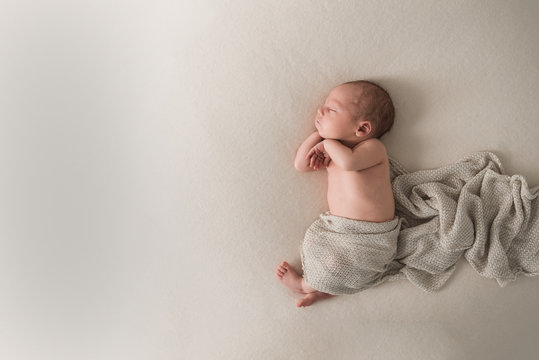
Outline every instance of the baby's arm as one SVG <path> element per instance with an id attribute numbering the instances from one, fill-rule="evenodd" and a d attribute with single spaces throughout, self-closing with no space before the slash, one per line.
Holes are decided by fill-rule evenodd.
<path id="1" fill-rule="evenodd" d="M 326 151 L 335 165 L 344 170 L 351 171 L 357 171 L 366 169 L 382 163 L 387 157 L 385 147 L 381 141 L 375 138 L 371 138 L 358 144 L 352 149 L 344 145 L 337 140 L 329 139 L 324 140 L 324 147 Z"/>
<path id="2" fill-rule="evenodd" d="M 306 158 L 310 150 L 317 144 L 324 140 L 319 134 L 318 131 L 315 131 L 305 140 L 303 142 L 299 147 L 296 154 L 294 165 L 297 170 L 303 172 L 311 171 L 316 170 L 310 166 L 311 162 L 311 158 Z"/>

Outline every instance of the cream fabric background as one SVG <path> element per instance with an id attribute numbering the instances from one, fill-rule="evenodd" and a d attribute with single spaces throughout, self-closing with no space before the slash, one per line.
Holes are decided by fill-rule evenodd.
<path id="1" fill-rule="evenodd" d="M 386 284 L 353 296 L 341 296 L 305 309 L 295 309 L 295 297 L 280 285 L 273 272 L 282 259 L 299 266 L 299 245 L 307 226 L 326 208 L 323 173 L 299 174 L 291 166 L 297 146 L 312 129 L 314 111 L 332 87 L 344 81 L 364 78 L 379 82 L 393 97 L 398 111 L 395 127 L 385 139 L 389 152 L 411 170 L 441 166 L 477 150 L 492 150 L 501 157 L 508 173 L 523 173 L 531 185 L 539 185 L 539 76 L 539 1 L 403 1 L 270 1 L 262 0 L 196 1 L 24 1 L 2 0 L 0 15 L 0 357 L 4 359 L 361 359 L 531 359 L 539 354 L 539 278 L 524 278 L 501 290 L 494 280 L 482 279 L 464 262 L 441 292 L 428 295 L 405 281 Z"/>

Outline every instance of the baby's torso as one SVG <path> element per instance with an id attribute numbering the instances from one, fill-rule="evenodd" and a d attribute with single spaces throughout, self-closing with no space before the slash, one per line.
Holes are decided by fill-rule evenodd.
<path id="1" fill-rule="evenodd" d="M 328 189 L 327 198 L 329 206 L 329 210 L 332 215 L 365 221 L 380 222 L 391 220 L 394 218 L 395 207 L 389 173 L 389 163 L 387 159 L 383 163 L 367 169 L 359 171 L 345 171 L 330 163 L 327 169 L 328 175 Z"/>

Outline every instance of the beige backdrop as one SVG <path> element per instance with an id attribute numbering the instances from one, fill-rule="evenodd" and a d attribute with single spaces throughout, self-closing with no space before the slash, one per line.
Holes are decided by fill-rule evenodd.
<path id="1" fill-rule="evenodd" d="M 332 87 L 347 80 L 372 79 L 387 88 L 396 103 L 397 117 L 393 130 L 384 140 L 390 153 L 411 170 L 438 167 L 475 151 L 492 150 L 501 157 L 508 173 L 523 173 L 531 185 L 539 185 L 539 21 L 539 1 L 428 1 L 309 1 L 305 0 L 151 1 L 27 1 L 3 0 L 0 13 L 0 359 L 532 359 L 539 355 L 539 278 L 525 278 L 502 289 L 492 280 L 482 278 L 464 261 L 441 292 L 428 295 L 405 281 L 385 284 L 356 295 L 338 297 L 306 309 L 295 309 L 295 297 L 280 285 L 273 272 L 282 259 L 299 266 L 299 244 L 308 225 L 326 208 L 323 173 L 299 174 L 292 165 L 296 147 L 313 128 L 314 111 Z"/>

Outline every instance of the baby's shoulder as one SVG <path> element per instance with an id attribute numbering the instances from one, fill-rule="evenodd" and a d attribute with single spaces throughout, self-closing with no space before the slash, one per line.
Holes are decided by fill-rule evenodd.
<path id="1" fill-rule="evenodd" d="M 353 151 L 353 155 L 357 162 L 360 164 L 359 169 L 387 168 L 389 162 L 387 152 L 385 146 L 379 139 L 375 138 L 371 138 L 363 141 L 357 145 L 357 146 Z"/>
<path id="2" fill-rule="evenodd" d="M 385 147 L 383 143 L 380 139 L 376 138 L 370 138 L 360 142 L 363 144 L 379 145 Z"/>
<path id="3" fill-rule="evenodd" d="M 377 153 L 381 155 L 387 156 L 387 153 L 386 148 L 383 142 L 377 138 L 371 138 L 366 140 L 365 140 L 358 144 L 357 147 L 360 148 L 367 150 L 367 149 L 372 153 Z"/>

